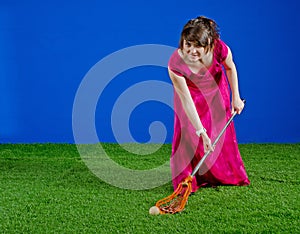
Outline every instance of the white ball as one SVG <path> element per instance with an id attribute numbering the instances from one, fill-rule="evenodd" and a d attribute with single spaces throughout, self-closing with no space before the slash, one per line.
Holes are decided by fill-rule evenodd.
<path id="1" fill-rule="evenodd" d="M 149 214 L 152 215 L 159 215 L 160 213 L 160 209 L 156 206 L 152 206 L 149 210 Z"/>

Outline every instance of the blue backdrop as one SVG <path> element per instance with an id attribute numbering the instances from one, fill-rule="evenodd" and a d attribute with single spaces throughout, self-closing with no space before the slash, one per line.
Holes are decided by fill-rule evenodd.
<path id="1" fill-rule="evenodd" d="M 156 44 L 177 47 L 181 29 L 188 19 L 203 15 L 213 18 L 217 21 L 221 29 L 221 38 L 231 47 L 238 70 L 241 95 L 247 99 L 245 111 L 235 120 L 239 143 L 260 142 L 300 142 L 299 105 L 299 89 L 298 64 L 300 52 L 297 46 L 300 26 L 299 5 L 295 0 L 277 1 L 271 0 L 235 1 L 147 1 L 67 1 L 49 0 L 43 1 L 0 0 L 0 105 L 0 141 L 17 143 L 22 142 L 74 142 L 72 123 L 73 104 L 76 93 L 87 72 L 100 60 L 117 51 L 131 46 L 147 44 Z M 110 123 L 113 106 L 119 95 L 135 83 L 154 79 L 170 83 L 166 68 L 153 66 L 143 66 L 123 72 L 115 77 L 100 96 L 95 114 L 95 125 L 100 141 L 116 142 Z M 137 106 L 132 113 L 128 125 L 135 140 L 139 142 L 145 142 L 149 140 L 148 128 L 151 122 L 158 120 L 163 122 L 167 130 L 166 142 L 171 142 L 173 121 L 172 108 L 153 100 Z"/>

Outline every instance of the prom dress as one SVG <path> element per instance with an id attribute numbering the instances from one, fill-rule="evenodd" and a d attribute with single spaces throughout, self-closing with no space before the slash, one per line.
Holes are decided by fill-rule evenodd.
<path id="1" fill-rule="evenodd" d="M 174 51 L 170 58 L 168 65 L 169 69 L 177 75 L 184 77 L 189 90 L 202 123 L 206 129 L 212 143 L 231 116 L 230 92 L 227 78 L 223 69 L 222 63 L 226 58 L 228 53 L 228 49 L 225 43 L 218 39 L 214 43 L 213 60 L 211 66 L 204 71 L 200 71 L 196 74 L 192 72 L 180 55 L 178 50 Z M 224 185 L 234 185 L 241 186 L 250 184 L 238 147 L 234 125 L 233 121 L 228 127 L 216 146 L 214 150 L 205 161 L 193 178 L 192 185 L 192 192 L 197 191 L 200 187 Z M 178 95 L 174 89 L 174 131 L 172 143 L 172 151 L 170 161 L 172 176 L 172 181 L 174 189 L 188 176 L 190 175 L 204 154 L 202 138 L 197 136 L 194 128 L 185 113 Z"/>

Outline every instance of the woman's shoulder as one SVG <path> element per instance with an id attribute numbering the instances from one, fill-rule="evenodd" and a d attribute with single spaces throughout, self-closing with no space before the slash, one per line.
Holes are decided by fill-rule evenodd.
<path id="1" fill-rule="evenodd" d="M 220 39 L 216 39 L 218 40 L 215 40 L 214 50 L 214 54 L 219 62 L 223 62 L 226 58 L 228 54 L 228 47 L 226 43 Z"/>
<path id="2" fill-rule="evenodd" d="M 186 72 L 186 66 L 181 57 L 179 53 L 179 49 L 176 49 L 172 54 L 170 57 L 168 64 L 169 69 L 176 74 L 180 76 L 185 76 Z"/>
<path id="3" fill-rule="evenodd" d="M 179 51 L 178 47 L 171 55 L 168 63 L 171 64 L 178 63 L 179 58 L 180 59 Z"/>

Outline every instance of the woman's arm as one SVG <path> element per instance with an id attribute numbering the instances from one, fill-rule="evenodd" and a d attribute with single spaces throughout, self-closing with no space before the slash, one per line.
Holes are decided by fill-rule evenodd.
<path id="1" fill-rule="evenodd" d="M 226 73 L 230 85 L 232 96 L 232 113 L 233 113 L 235 109 L 239 115 L 240 114 L 244 107 L 244 102 L 241 100 L 239 90 L 238 79 L 236 67 L 234 61 L 233 63 L 232 53 L 229 47 L 228 48 L 228 53 L 227 57 L 223 63 Z"/>
<path id="2" fill-rule="evenodd" d="M 194 127 L 196 131 L 201 130 L 204 128 L 202 124 L 200 119 L 188 88 L 185 80 L 184 77 L 179 76 L 174 73 L 169 69 L 169 75 L 171 79 L 176 92 L 178 94 L 182 104 L 184 110 L 187 116 Z M 204 150 L 207 151 L 209 150 L 213 151 L 211 143 L 211 141 L 207 135 L 206 132 L 204 132 L 200 134 L 202 137 L 204 144 Z"/>

